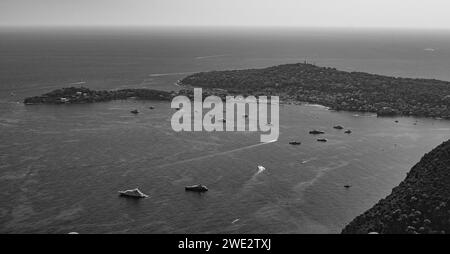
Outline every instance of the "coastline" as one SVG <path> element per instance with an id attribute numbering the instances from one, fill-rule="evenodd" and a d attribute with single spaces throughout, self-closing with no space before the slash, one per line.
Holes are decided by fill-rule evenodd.
<path id="1" fill-rule="evenodd" d="M 373 232 L 387 234 L 444 234 L 450 232 L 450 214 L 447 209 L 450 203 L 450 139 L 424 155 L 420 161 L 409 172 L 406 177 L 397 187 L 393 188 L 392 193 L 361 215 L 357 217 L 342 230 L 342 234 L 367 234 Z"/>
<path id="2" fill-rule="evenodd" d="M 411 116 L 450 119 L 450 82 L 431 79 L 419 79 L 392 77 L 366 73 L 341 71 L 334 68 L 322 67 L 306 63 L 298 63 L 275 66 L 261 69 L 255 69 L 202 72 L 187 76 L 177 83 L 185 87 L 198 87 L 206 89 L 221 89 L 232 95 L 278 95 L 283 103 L 299 103 L 304 102 L 322 105 L 332 110 L 354 112 L 375 113 L 379 116 Z M 218 93 L 219 97 L 224 93 Z"/>
<path id="3" fill-rule="evenodd" d="M 435 80 L 390 77 L 366 73 L 340 71 L 334 68 L 322 67 L 306 63 L 298 63 L 275 66 L 262 69 L 256 69 L 201 72 L 192 74 L 176 81 L 173 85 L 177 87 L 177 92 L 168 92 L 150 89 L 127 89 L 107 91 L 93 91 L 83 87 L 73 87 L 56 90 L 40 96 L 30 97 L 24 100 L 24 104 L 50 104 L 85 103 L 123 99 L 134 97 L 141 99 L 169 100 L 178 95 L 183 95 L 193 98 L 193 87 L 202 88 L 204 96 L 215 95 L 225 100 L 226 96 L 250 95 L 259 96 L 280 96 L 280 104 L 309 105 L 320 105 L 328 110 L 375 114 L 380 117 L 408 116 L 450 120 L 450 82 Z"/>
<path id="4" fill-rule="evenodd" d="M 180 79 L 173 84 L 181 89 L 177 91 L 166 92 L 168 91 L 140 88 L 103 91 L 91 90 L 84 87 L 68 87 L 57 89 L 47 93 L 37 96 L 28 97 L 22 100 L 25 105 L 51 104 L 55 105 L 62 104 L 80 104 L 104 102 L 115 100 L 137 99 L 144 100 L 156 100 L 169 101 L 173 98 L 179 95 L 183 95 L 193 99 L 193 87 L 189 85 L 184 85 Z M 344 110 L 336 109 L 325 104 L 298 100 L 281 96 L 280 101 L 280 105 L 290 105 L 316 107 L 326 110 L 338 112 L 342 111 L 349 113 L 355 113 L 355 116 L 361 116 L 357 113 L 367 114 L 371 117 L 402 117 L 425 118 L 437 120 L 450 120 L 449 118 L 432 117 L 409 115 L 381 115 L 376 112 L 352 110 Z M 237 96 L 243 94 L 238 92 L 230 93 L 227 89 L 203 88 L 203 97 L 212 95 L 219 96 L 225 101 L 225 96 Z M 84 95 L 86 92 L 88 95 Z"/>
<path id="5" fill-rule="evenodd" d="M 116 100 L 125 100 L 130 98 L 134 98 L 146 100 L 163 100 L 170 101 L 176 94 L 175 92 L 171 92 L 149 89 L 130 89 L 112 90 L 108 91 L 104 90 L 100 91 L 93 90 L 83 87 L 69 87 L 67 88 L 61 88 L 39 96 L 25 98 L 23 102 L 27 105 L 40 104 L 78 104 L 102 102 Z"/>

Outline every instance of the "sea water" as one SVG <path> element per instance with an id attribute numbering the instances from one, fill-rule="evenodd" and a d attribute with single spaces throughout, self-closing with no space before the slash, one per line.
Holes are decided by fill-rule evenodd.
<path id="1" fill-rule="evenodd" d="M 372 114 L 332 111 L 312 105 L 280 105 L 280 137 L 276 143 L 259 143 L 259 132 L 175 132 L 171 129 L 170 120 L 174 111 L 167 102 L 129 100 L 80 105 L 22 105 L 23 98 L 68 86 L 83 86 L 94 89 L 143 88 L 178 90 L 177 80 L 198 71 L 252 68 L 307 61 L 348 71 L 361 71 L 396 76 L 432 78 L 450 80 L 450 35 L 442 32 L 410 31 L 383 31 L 288 29 L 276 30 L 190 29 L 88 29 L 38 29 L 32 30 L 11 28 L 0 31 L 0 233 L 65 233 L 75 231 L 81 233 L 338 233 L 348 222 L 390 193 L 392 188 L 402 181 L 411 167 L 427 152 L 450 137 L 450 121 L 418 118 L 378 118 Z M 137 187 L 149 195 L 149 199 L 135 200 L 120 198 L 116 191 Z M 184 192 L 184 186 L 199 183 L 209 186 L 209 191 L 202 194 Z M 328 143 L 320 143 L 307 132 L 313 129 L 324 130 Z M 354 132 L 349 135 L 331 127 L 338 124 Z M 303 142 L 300 146 L 288 145 L 291 140 Z M 132 109 L 139 109 L 140 115 L 129 114 Z"/>

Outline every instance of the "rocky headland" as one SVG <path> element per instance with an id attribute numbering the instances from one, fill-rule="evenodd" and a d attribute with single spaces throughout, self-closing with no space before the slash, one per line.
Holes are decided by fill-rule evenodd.
<path id="1" fill-rule="evenodd" d="M 359 72 L 351 72 L 341 71 L 334 68 L 321 67 L 304 63 L 282 65 L 261 69 L 236 70 L 203 72 L 190 75 L 181 80 L 179 84 L 183 86 L 220 89 L 218 93 L 250 95 L 279 95 L 282 102 L 304 102 L 324 105 L 334 110 L 340 110 L 375 113 L 381 116 L 392 116 L 397 115 L 440 118 L 450 119 L 450 82 L 428 79 L 419 79 L 392 77 Z"/>
<path id="2" fill-rule="evenodd" d="M 440 145 L 422 158 L 419 163 L 415 165 L 407 175 L 406 179 L 393 189 L 391 194 L 378 202 L 375 206 L 356 218 L 343 229 L 342 233 L 347 234 L 365 234 L 373 232 L 388 234 L 437 234 L 450 233 L 450 140 Z"/>

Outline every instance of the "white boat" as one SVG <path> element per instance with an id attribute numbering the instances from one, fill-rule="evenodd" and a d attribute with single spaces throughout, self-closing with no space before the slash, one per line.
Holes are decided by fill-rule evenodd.
<path id="1" fill-rule="evenodd" d="M 135 189 L 127 190 L 123 191 L 119 191 L 119 195 L 122 196 L 137 198 L 145 198 L 149 197 L 149 196 L 143 193 L 137 188 Z"/>
<path id="2" fill-rule="evenodd" d="M 257 166 L 258 170 L 257 174 L 258 174 L 266 170 L 266 168 L 262 166 Z"/>

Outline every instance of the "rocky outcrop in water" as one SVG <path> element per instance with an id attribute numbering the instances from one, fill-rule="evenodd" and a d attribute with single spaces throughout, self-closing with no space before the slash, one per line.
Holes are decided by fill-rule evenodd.
<path id="1" fill-rule="evenodd" d="M 414 234 L 418 233 L 425 234 L 450 233 L 450 140 L 445 142 L 424 156 L 419 163 L 414 166 L 408 174 L 406 178 L 398 187 L 394 188 L 391 194 L 377 203 L 375 206 L 356 218 L 343 229 L 342 233 L 347 234 L 366 234 L 371 232 L 375 232 L 387 234 L 404 234 L 402 233 Z"/>

